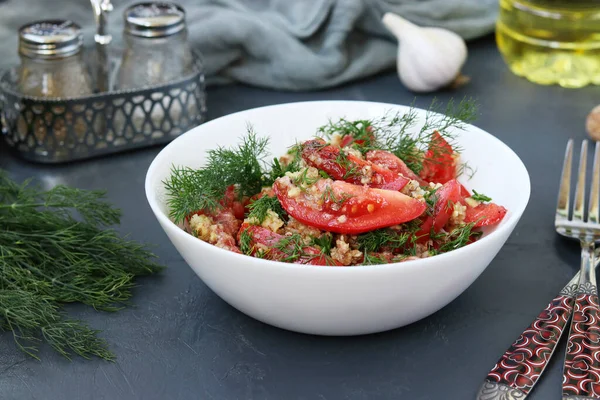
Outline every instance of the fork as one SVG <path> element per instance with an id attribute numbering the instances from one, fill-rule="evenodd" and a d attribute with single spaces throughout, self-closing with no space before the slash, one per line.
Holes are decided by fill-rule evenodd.
<path id="1" fill-rule="evenodd" d="M 580 280 L 587 282 L 595 278 L 593 272 L 584 270 L 584 274 L 578 272 L 536 318 L 531 324 L 504 353 L 489 372 L 480 388 L 476 400 L 524 400 L 539 380 L 556 348 L 573 311 L 574 303 Z M 586 158 L 580 162 L 580 169 L 583 173 L 578 180 L 578 191 L 576 204 L 579 208 L 575 218 L 569 221 L 569 200 L 573 142 L 571 139 L 567 145 L 559 193 L 555 224 L 559 233 L 571 236 L 576 221 L 583 221 L 583 207 Z M 598 222 L 598 183 L 600 172 L 599 144 L 597 142 L 594 160 L 594 170 L 590 204 L 588 212 L 588 221 L 584 226 L 595 225 L 594 229 L 600 229 Z M 598 264 L 598 257 L 592 257 L 589 252 L 594 250 L 593 244 L 581 251 L 589 267 L 594 261 Z M 581 153 L 587 158 L 587 142 Z M 594 397 L 580 397 L 580 399 L 594 399 Z M 578 313 L 577 319 L 582 319 L 582 314 Z M 596 256 L 600 254 L 597 248 Z M 569 391 L 567 397 L 574 391 Z"/>
<path id="2" fill-rule="evenodd" d="M 575 295 L 575 300 L 563 370 L 562 395 L 563 400 L 575 400 L 600 399 L 600 331 L 598 298 L 594 265 L 595 242 L 600 240 L 600 226 L 599 222 L 600 206 L 600 143 L 596 142 L 587 217 L 585 211 L 585 195 L 587 155 L 587 139 L 582 142 L 572 215 L 569 217 L 570 201 L 571 168 L 573 155 L 573 139 L 567 143 L 555 219 L 555 230 L 561 235 L 581 241 L 581 259 L 580 276 Z"/>

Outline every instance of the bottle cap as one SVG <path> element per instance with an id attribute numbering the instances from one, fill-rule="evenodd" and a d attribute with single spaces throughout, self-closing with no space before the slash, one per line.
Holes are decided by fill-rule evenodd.
<path id="1" fill-rule="evenodd" d="M 126 9 L 124 13 L 125 25 L 125 31 L 131 35 L 152 38 L 162 37 L 172 35 L 179 32 L 185 28 L 185 12 L 183 8 L 177 4 L 166 2 L 147 2 L 135 4 Z"/>
<path id="2" fill-rule="evenodd" d="M 83 39 L 80 26 L 73 22 L 68 20 L 43 20 L 26 24 L 19 29 L 19 53 L 26 56 L 34 58 L 44 58 L 48 59 L 65 57 L 73 55 L 79 52 L 83 43 Z"/>

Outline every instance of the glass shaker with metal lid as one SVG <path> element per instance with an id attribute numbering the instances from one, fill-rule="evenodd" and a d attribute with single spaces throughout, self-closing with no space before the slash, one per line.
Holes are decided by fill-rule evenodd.
<path id="1" fill-rule="evenodd" d="M 124 13 L 125 24 L 124 35 L 125 47 L 121 66 L 117 78 L 117 88 L 122 89 L 131 89 L 160 84 L 181 78 L 194 72 L 194 68 L 192 52 L 187 40 L 187 33 L 184 8 L 176 4 L 164 2 L 149 2 L 132 5 Z"/>
<path id="2" fill-rule="evenodd" d="M 23 94 L 31 96 L 64 98 L 90 94 L 93 90 L 90 75 L 82 58 L 82 46 L 83 40 L 80 26 L 70 21 L 60 20 L 35 21 L 21 27 L 19 31 L 19 51 L 21 62 L 19 70 L 18 89 Z"/>

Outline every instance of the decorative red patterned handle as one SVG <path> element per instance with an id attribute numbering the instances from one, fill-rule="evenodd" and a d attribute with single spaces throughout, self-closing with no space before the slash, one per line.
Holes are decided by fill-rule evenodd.
<path id="1" fill-rule="evenodd" d="M 600 313 L 598 302 L 595 271 L 593 267 L 595 242 L 582 240 L 580 279 L 575 298 L 575 304 L 568 342 L 563 371 L 563 381 L 562 386 L 563 400 L 589 400 L 600 399 L 600 332 L 599 321 Z"/>
<path id="2" fill-rule="evenodd" d="M 580 285 L 575 302 L 573 317 L 567 348 L 563 373 L 563 399 L 600 399 L 600 327 L 599 322 L 600 312 L 596 286 L 589 282 L 584 285 Z"/>
<path id="3" fill-rule="evenodd" d="M 548 363 L 571 315 L 573 308 L 573 297 L 577 288 L 577 275 L 548 305 L 538 316 L 535 320 L 507 350 L 487 376 L 477 398 L 479 400 L 508 399 L 524 399 L 531 390 L 541 375 Z"/>

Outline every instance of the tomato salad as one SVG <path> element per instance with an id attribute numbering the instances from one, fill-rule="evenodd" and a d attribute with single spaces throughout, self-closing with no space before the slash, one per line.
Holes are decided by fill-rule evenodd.
<path id="1" fill-rule="evenodd" d="M 350 134 L 334 134 L 327 138 L 317 137 L 297 144 L 275 162 L 272 183 L 255 185 L 254 192 L 235 183 L 230 184 L 216 205 L 187 213 L 184 222 L 185 229 L 200 239 L 221 248 L 255 257 L 286 262 L 315 265 L 349 266 L 407 261 L 436 255 L 467 245 L 481 237 L 480 227 L 497 225 L 508 212 L 505 208 L 492 202 L 490 198 L 475 191 L 471 193 L 457 179 L 460 157 L 443 135 L 434 130 L 429 136 L 429 145 L 419 154 L 420 168 L 410 169 L 408 162 L 390 151 L 372 146 L 375 138 L 361 139 Z M 366 125 L 361 131 L 373 135 L 373 129 Z"/>

